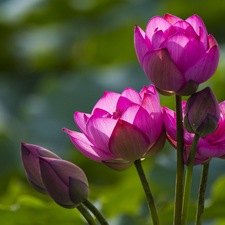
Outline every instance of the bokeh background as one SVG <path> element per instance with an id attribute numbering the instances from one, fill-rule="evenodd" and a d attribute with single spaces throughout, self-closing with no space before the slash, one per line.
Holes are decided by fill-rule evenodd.
<path id="1" fill-rule="evenodd" d="M 61 208 L 48 197 L 35 192 L 27 182 L 20 158 L 20 145 L 21 141 L 42 146 L 54 152 L 64 159 L 71 161 L 81 167 L 87 175 L 90 185 L 90 199 L 107 217 L 111 225 L 144 225 L 150 222 L 145 197 L 134 166 L 123 172 L 113 171 L 101 163 L 93 162 L 81 154 L 72 144 L 67 134 L 63 133 L 61 129 L 65 127 L 72 130 L 78 130 L 73 118 L 74 111 L 78 111 L 90 113 L 95 104 L 105 91 L 122 92 L 125 88 L 130 87 L 140 91 L 144 85 L 148 86 L 149 82 L 137 60 L 133 44 L 133 35 L 135 23 L 144 29 L 150 18 L 157 15 L 162 16 L 167 12 L 183 19 L 197 13 L 203 20 L 208 30 L 218 41 L 220 48 L 220 61 L 218 69 L 215 75 L 199 89 L 209 85 L 216 94 L 219 102 L 224 101 L 225 97 L 225 25 L 225 0 L 185 0 L 181 1 L 167 0 L 28 0 L 0 0 L 0 6 L 0 224 L 5 225 L 61 225 L 81 225 L 86 224 L 76 209 L 70 210 Z M 162 152 L 154 157 L 145 160 L 143 164 L 152 189 L 163 225 L 172 224 L 174 191 L 176 164 L 176 152 L 167 144 Z M 210 166 L 209 181 L 207 189 L 207 196 L 204 225 L 225 225 L 225 161 L 218 159 L 213 159 Z M 201 170 L 201 166 L 195 166 L 194 171 L 194 178 L 192 188 L 189 221 L 193 223 L 195 216 L 195 207 Z M 160 96 L 162 104 L 174 110 L 174 96 L 168 97 Z"/>

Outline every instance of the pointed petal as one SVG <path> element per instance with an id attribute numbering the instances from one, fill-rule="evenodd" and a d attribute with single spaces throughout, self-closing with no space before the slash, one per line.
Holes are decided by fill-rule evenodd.
<path id="1" fill-rule="evenodd" d="M 137 56 L 138 59 L 141 66 L 142 66 L 142 60 L 144 55 L 151 49 L 149 45 L 145 40 L 145 35 L 144 31 L 140 28 L 141 27 L 135 26 L 134 37 L 134 45 Z"/>
<path id="2" fill-rule="evenodd" d="M 200 38 L 199 42 L 200 41 L 199 45 L 199 49 L 200 55 L 204 54 L 208 49 L 209 48 L 208 37 L 206 32 L 205 34 L 202 27 L 199 28 L 200 32 Z"/>
<path id="3" fill-rule="evenodd" d="M 166 13 L 164 17 L 164 19 L 168 21 L 169 23 L 173 25 L 174 24 L 179 21 L 184 21 L 178 17 L 171 15 L 167 13 Z"/>
<path id="4" fill-rule="evenodd" d="M 97 107 L 98 108 L 105 110 L 111 114 L 115 111 L 117 102 L 120 96 L 120 94 L 112 92 L 104 92 L 104 96 L 97 102 L 92 111 L 92 115 L 94 111 Z"/>
<path id="5" fill-rule="evenodd" d="M 146 151 L 148 147 L 149 143 L 149 141 L 145 134 L 139 129 L 136 127 L 126 122 L 127 121 L 118 120 L 109 142 L 109 147 L 111 152 L 121 158 L 128 161 L 133 161 L 138 159 L 142 157 Z"/>
<path id="6" fill-rule="evenodd" d="M 165 37 L 167 37 L 168 32 L 171 26 L 171 25 L 168 21 L 163 18 L 159 16 L 156 16 L 151 19 L 147 25 L 145 33 L 147 37 L 148 37 L 152 44 L 152 40 L 153 34 L 157 31 L 162 30 L 164 33 Z"/>
<path id="7" fill-rule="evenodd" d="M 155 32 L 152 37 L 152 43 L 151 41 L 152 45 L 152 49 L 158 49 L 162 43 L 166 40 L 166 38 L 162 30 L 159 30 Z"/>
<path id="8" fill-rule="evenodd" d="M 211 48 L 215 46 L 215 44 L 218 48 L 219 51 L 219 49 L 218 44 L 216 40 L 213 36 L 214 35 L 209 34 L 208 36 L 209 48 Z"/>
<path id="9" fill-rule="evenodd" d="M 70 138 L 72 142 L 79 151 L 87 157 L 95 161 L 102 162 L 100 161 L 107 160 L 111 160 L 117 158 L 113 154 L 105 152 L 102 150 L 96 147 L 88 140 L 84 134 L 78 132 L 67 130 L 69 129 L 64 128 L 63 131 L 69 134 Z"/>
<path id="10" fill-rule="evenodd" d="M 181 89 L 185 84 L 185 80 L 182 74 L 175 63 L 170 56 L 167 49 L 163 48 L 158 50 L 149 52 L 144 56 L 143 63 L 143 68 L 147 76 L 152 83 L 157 87 L 164 90 L 173 91 L 177 91 Z"/>
<path id="11" fill-rule="evenodd" d="M 110 118 L 104 118 L 93 116 L 89 119 L 89 120 L 86 127 L 87 128 L 87 132 L 88 138 L 97 148 L 101 149 L 106 152 L 110 153 L 108 145 L 109 145 L 109 139 L 117 122 L 118 121 Z"/>
<path id="12" fill-rule="evenodd" d="M 111 118 L 112 116 L 110 113 L 105 110 L 97 108 L 95 108 L 94 112 L 93 110 L 93 115 L 100 117 L 102 117 Z"/>
<path id="13" fill-rule="evenodd" d="M 187 22 L 191 24 L 191 25 L 194 29 L 198 36 L 200 36 L 200 32 L 199 27 L 202 27 L 204 33 L 207 34 L 207 30 L 204 23 L 200 17 L 196 15 L 194 15 L 190 17 L 185 20 Z"/>
<path id="14" fill-rule="evenodd" d="M 91 116 L 91 114 L 88 114 L 79 112 L 75 112 L 74 117 L 75 122 L 81 131 L 86 134 L 86 126 L 87 122 Z"/>
<path id="15" fill-rule="evenodd" d="M 179 32 L 192 37 L 195 38 L 197 37 L 197 35 L 194 29 L 193 28 L 188 22 L 184 21 L 179 21 L 177 22 L 176 22 L 173 26 L 177 32 Z"/>
<path id="16" fill-rule="evenodd" d="M 104 164 L 110 168 L 118 171 L 123 171 L 127 169 L 131 166 L 132 166 L 133 162 L 134 161 L 125 161 L 122 160 L 118 161 L 103 161 Z"/>
<path id="17" fill-rule="evenodd" d="M 167 39 L 160 47 L 163 48 L 167 48 L 169 53 L 169 54 L 178 67 L 181 72 L 185 72 L 200 56 L 198 50 L 196 46 L 191 40 L 190 38 L 189 38 L 185 35 L 181 33 L 176 33 Z"/>
<path id="18" fill-rule="evenodd" d="M 210 49 L 197 60 L 184 74 L 186 81 L 191 80 L 192 80 L 199 84 L 204 82 L 210 78 L 215 72 L 216 71 L 219 59 L 219 50 L 217 46 L 216 45 Z"/>

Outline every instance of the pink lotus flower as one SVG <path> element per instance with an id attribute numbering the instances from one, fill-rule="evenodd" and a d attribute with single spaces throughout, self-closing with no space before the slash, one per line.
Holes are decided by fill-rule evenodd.
<path id="1" fill-rule="evenodd" d="M 200 138 L 197 146 L 196 155 L 194 163 L 194 165 L 197 165 L 206 162 L 212 158 L 215 157 L 225 158 L 225 101 L 219 104 L 220 108 L 220 117 L 217 130 L 211 134 L 207 135 L 204 139 Z M 167 137 L 170 143 L 176 148 L 177 143 L 176 134 L 176 113 L 173 111 L 165 107 L 163 107 L 163 117 L 165 126 L 168 134 Z M 188 133 L 186 129 L 184 127 L 184 145 L 185 143 L 184 152 L 184 161 L 187 166 L 189 160 L 188 159 L 194 135 L 193 133 Z M 186 104 L 185 100 L 184 102 L 182 102 L 183 111 L 184 113 L 184 108 Z"/>
<path id="2" fill-rule="evenodd" d="M 147 25 L 145 32 L 137 26 L 135 27 L 134 38 L 134 43 L 137 56 L 140 63 L 149 79 L 162 93 L 171 92 L 181 95 L 190 95 L 195 93 L 198 89 L 198 85 L 206 81 L 215 73 L 219 59 L 219 48 L 217 42 L 211 34 L 208 35 L 206 28 L 201 18 L 196 15 L 190 17 L 184 21 L 177 17 L 167 14 L 163 18 L 158 16 L 152 18 Z"/>
<path id="3" fill-rule="evenodd" d="M 91 114 L 77 112 L 74 114 L 74 118 L 77 125 L 83 133 L 72 131 L 65 128 L 62 130 L 68 133 L 74 145 L 85 155 L 91 159 L 96 161 L 103 162 L 110 167 L 117 170 L 124 170 L 131 166 L 134 161 L 140 158 L 145 158 L 153 155 L 159 152 L 163 147 L 166 139 L 165 130 L 163 125 L 162 112 L 159 100 L 159 96 L 152 84 L 149 88 L 145 87 L 139 93 L 130 88 L 125 89 L 122 94 L 110 92 L 105 92 L 104 95 L 97 103 L 94 107 Z"/>

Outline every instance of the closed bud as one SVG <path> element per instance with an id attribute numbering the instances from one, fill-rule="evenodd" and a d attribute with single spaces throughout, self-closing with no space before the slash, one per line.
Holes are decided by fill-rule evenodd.
<path id="1" fill-rule="evenodd" d="M 32 187 L 37 191 L 43 194 L 47 194 L 40 175 L 39 156 L 48 157 L 58 159 L 60 159 L 61 158 L 52 152 L 42 147 L 36 145 L 28 144 L 27 144 L 23 142 L 21 144 L 21 156 L 23 164 L 26 174 L 28 180 Z"/>
<path id="2" fill-rule="evenodd" d="M 216 130 L 218 122 L 219 122 L 220 114 L 220 110 L 218 102 L 216 97 L 212 90 L 208 87 L 201 91 L 196 93 L 189 98 L 186 104 L 184 114 L 184 125 L 186 129 L 188 132 L 197 134 L 203 137 L 212 133 Z"/>
<path id="3" fill-rule="evenodd" d="M 43 183 L 48 193 L 56 203 L 63 207 L 68 208 L 74 208 L 84 201 L 88 198 L 89 192 L 88 181 L 85 174 L 82 169 L 70 162 L 60 159 L 47 158 L 43 157 L 39 157 L 41 176 Z"/>

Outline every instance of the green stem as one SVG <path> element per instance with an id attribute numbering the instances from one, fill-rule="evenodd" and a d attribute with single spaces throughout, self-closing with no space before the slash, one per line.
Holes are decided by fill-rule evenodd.
<path id="1" fill-rule="evenodd" d="M 195 134 L 191 149 L 189 159 L 189 163 L 187 167 L 186 173 L 185 184 L 184 194 L 183 205 L 182 222 L 181 224 L 184 225 L 188 224 L 187 223 L 188 209 L 189 205 L 190 193 L 192 180 L 192 176 L 194 163 L 195 155 L 197 147 L 197 146 L 199 139 L 199 135 L 197 134 Z"/>
<path id="2" fill-rule="evenodd" d="M 154 200 L 150 187 L 147 180 L 142 166 L 140 158 L 134 162 L 134 163 L 136 167 L 138 174 L 142 184 L 143 188 L 144 189 L 148 204 L 151 215 L 152 220 L 153 224 L 154 225 L 158 225 L 160 224 L 158 215 Z"/>
<path id="3" fill-rule="evenodd" d="M 196 225 L 200 225 L 202 224 L 204 208 L 204 204 L 205 198 L 206 188 L 208 176 L 209 166 L 209 162 L 203 165 L 201 178 L 199 191 L 198 202 L 196 218 Z"/>
<path id="4" fill-rule="evenodd" d="M 184 144 L 183 133 L 182 113 L 182 97 L 177 95 L 176 96 L 176 114 L 177 134 L 177 167 L 176 182 L 175 195 L 174 214 L 174 225 L 179 225 L 181 224 L 182 204 L 183 197 L 184 177 L 184 170 L 183 151 Z"/>
<path id="5" fill-rule="evenodd" d="M 108 222 L 106 220 L 96 207 L 88 200 L 88 199 L 84 201 L 83 204 L 93 213 L 100 223 L 102 225 L 108 225 Z"/>
<path id="6" fill-rule="evenodd" d="M 81 204 L 77 207 L 77 208 L 86 220 L 87 221 L 89 225 L 97 225 L 97 224 L 91 215 L 85 207 Z"/>

